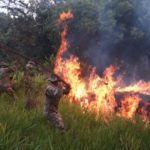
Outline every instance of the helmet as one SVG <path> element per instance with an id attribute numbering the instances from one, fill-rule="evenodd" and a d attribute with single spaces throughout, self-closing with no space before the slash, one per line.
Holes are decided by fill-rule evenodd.
<path id="1" fill-rule="evenodd" d="M 35 65 L 35 62 L 33 61 L 28 61 L 28 64 L 33 65 Z"/>
<path id="2" fill-rule="evenodd" d="M 36 66 L 36 65 L 34 61 L 28 61 L 28 63 L 26 65 L 26 69 L 29 70 L 37 67 Z"/>
<path id="3" fill-rule="evenodd" d="M 3 62 L 0 62 L 0 67 L 8 67 L 7 63 Z"/>
<path id="4" fill-rule="evenodd" d="M 48 77 L 48 81 L 54 82 L 59 81 L 59 80 L 58 76 L 54 74 L 50 74 L 49 79 Z"/>

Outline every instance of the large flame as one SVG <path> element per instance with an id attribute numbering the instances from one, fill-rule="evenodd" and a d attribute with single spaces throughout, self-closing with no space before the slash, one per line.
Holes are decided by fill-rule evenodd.
<path id="1" fill-rule="evenodd" d="M 121 87 L 123 88 L 118 87 L 117 91 L 120 92 L 132 92 L 137 93 L 137 92 L 141 94 L 148 95 L 150 95 L 150 82 L 146 82 L 142 80 L 138 81 L 137 83 L 130 85 L 126 87 Z"/>
<path id="2" fill-rule="evenodd" d="M 110 115 L 115 113 L 115 109 L 117 106 L 115 95 L 116 92 L 133 92 L 146 94 L 150 95 L 150 82 L 139 81 L 138 83 L 130 86 L 121 88 L 122 87 L 118 87 L 120 80 L 119 78 L 114 78 L 114 74 L 117 68 L 115 66 L 111 65 L 110 67 L 106 68 L 101 78 L 96 72 L 96 68 L 90 66 L 86 71 L 86 75 L 83 75 L 83 71 L 81 65 L 81 63 L 78 57 L 72 55 L 71 54 L 69 58 L 63 58 L 64 53 L 67 52 L 68 47 L 68 43 L 67 38 L 66 39 L 68 29 L 65 21 L 74 17 L 71 11 L 66 12 L 62 12 L 59 16 L 59 23 L 61 23 L 63 27 L 63 30 L 61 34 L 61 45 L 58 51 L 58 53 L 56 57 L 55 66 L 54 72 L 63 78 L 67 83 L 71 85 L 71 90 L 69 96 L 71 102 L 75 102 L 79 103 L 81 107 L 85 110 L 91 111 L 97 114 L 97 115 L 102 114 L 105 116 L 111 116 L 113 115 Z M 137 95 L 128 95 L 123 98 L 122 102 L 121 107 L 119 110 L 119 114 L 124 117 L 130 119 L 134 117 L 138 108 L 141 98 Z M 145 115 L 142 120 L 146 120 L 147 115 L 146 111 L 143 106 L 141 110 L 141 113 Z"/>
<path id="3" fill-rule="evenodd" d="M 139 96 L 137 95 L 127 95 L 122 101 L 120 111 L 121 116 L 123 116 L 125 118 L 132 119 L 134 116 L 138 108 L 139 104 L 141 100 Z"/>

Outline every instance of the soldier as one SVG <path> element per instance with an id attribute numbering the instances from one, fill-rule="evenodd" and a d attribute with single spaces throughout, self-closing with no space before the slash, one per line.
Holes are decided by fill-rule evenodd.
<path id="1" fill-rule="evenodd" d="M 11 80 L 12 82 L 12 78 L 11 74 L 15 72 L 13 71 L 17 70 L 13 67 L 12 68 L 8 67 L 8 65 L 6 63 L 2 62 L 0 64 L 0 92 L 6 92 L 8 95 L 13 96 L 14 100 L 17 100 L 18 98 L 16 95 L 14 89 L 13 91 Z"/>
<path id="2" fill-rule="evenodd" d="M 28 62 L 25 67 L 24 78 L 23 78 L 25 89 L 25 94 L 29 97 L 30 97 L 32 90 L 33 87 L 32 78 L 34 75 L 34 71 L 36 67 L 34 62 L 32 61 L 28 61 Z"/>
<path id="3" fill-rule="evenodd" d="M 44 111 L 44 115 L 47 119 L 48 120 L 55 126 L 60 129 L 63 134 L 65 132 L 64 123 L 62 118 L 58 111 L 58 107 L 60 99 L 64 94 L 68 94 L 70 90 L 70 86 L 62 81 L 62 80 L 58 79 L 60 78 L 54 74 L 51 74 L 49 80 L 48 78 L 49 83 L 46 89 L 45 95 L 46 99 L 45 97 Z"/>
<path id="4" fill-rule="evenodd" d="M 23 78 L 25 89 L 25 93 L 27 98 L 26 99 L 25 107 L 26 109 L 30 109 L 36 107 L 37 102 L 36 101 L 34 98 L 35 92 L 33 80 L 34 75 L 35 77 L 36 69 L 37 69 L 36 65 L 34 61 L 28 61 L 28 62 L 25 67 L 24 78 Z"/>
<path id="5" fill-rule="evenodd" d="M 36 68 L 36 66 L 35 62 L 31 61 L 28 61 L 28 62 L 25 67 L 25 74 L 24 75 L 25 79 L 30 77 L 34 76 L 34 74 L 33 70 L 37 69 Z"/>

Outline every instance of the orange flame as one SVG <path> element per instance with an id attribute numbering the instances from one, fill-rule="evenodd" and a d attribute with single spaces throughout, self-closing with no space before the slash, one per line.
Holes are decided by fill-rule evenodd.
<path id="1" fill-rule="evenodd" d="M 146 103 L 144 105 L 140 110 L 141 116 L 143 121 L 147 122 L 148 123 L 149 122 L 148 118 L 148 114 L 147 109 L 149 105 L 150 104 Z"/>
<path id="2" fill-rule="evenodd" d="M 95 113 L 97 114 L 95 115 L 104 114 L 104 116 L 112 116 L 109 114 L 114 114 L 115 110 L 115 107 L 117 107 L 116 99 L 115 98 L 115 94 L 116 92 L 133 91 L 139 92 L 148 91 L 150 83 L 142 82 L 141 81 L 136 85 L 138 86 L 133 85 L 131 89 L 130 85 L 129 87 L 123 87 L 125 88 L 118 87 L 120 80 L 119 78 L 115 79 L 114 78 L 114 74 L 117 68 L 112 65 L 110 67 L 106 68 L 102 77 L 98 76 L 96 72 L 96 68 L 92 67 L 88 70 L 87 68 L 87 74 L 83 76 L 81 64 L 79 58 L 75 56 L 71 55 L 70 56 L 69 58 L 65 59 L 63 58 L 63 54 L 67 51 L 68 47 L 67 34 L 68 28 L 66 23 L 65 20 L 73 18 L 73 14 L 69 10 L 68 12 L 64 12 L 59 15 L 59 22 L 63 23 L 63 30 L 61 34 L 61 45 L 58 51 L 56 58 L 54 72 L 63 78 L 67 83 L 71 85 L 71 90 L 69 96 L 71 102 L 75 102 L 79 103 L 81 107 L 85 110 L 91 111 Z M 138 95 L 133 95 L 131 96 L 127 96 L 123 99 L 122 104 L 120 110 L 120 115 L 129 119 L 133 118 L 135 114 L 141 99 Z M 141 84 L 144 85 L 140 89 Z"/>
<path id="3" fill-rule="evenodd" d="M 138 93 L 146 95 L 150 95 L 150 82 L 146 82 L 142 80 L 141 80 L 136 83 L 132 85 L 122 88 L 119 87 L 117 90 L 119 92 L 131 92 Z"/>
<path id="4" fill-rule="evenodd" d="M 73 17 L 73 15 L 71 11 L 69 10 L 68 12 L 64 12 L 60 13 L 59 18 L 59 22 L 63 22 L 67 20 L 68 19 L 74 18 Z"/>
<path id="5" fill-rule="evenodd" d="M 135 95 L 129 95 L 127 96 L 123 99 L 120 111 L 121 116 L 123 116 L 125 118 L 132 119 L 135 115 L 138 108 L 139 104 L 141 100 L 139 96 Z"/>
<path id="6" fill-rule="evenodd" d="M 54 72 L 58 74 L 61 74 L 59 73 L 63 72 L 62 58 L 62 54 L 63 55 L 65 51 L 67 51 L 68 46 L 68 42 L 66 38 L 68 30 L 68 28 L 66 24 L 64 22 L 63 27 L 64 28 L 62 33 L 61 34 L 61 44 L 59 49 L 58 50 L 57 56 L 56 57 L 55 68 Z M 73 17 L 73 15 L 70 10 L 67 12 L 62 12 L 59 16 L 59 23 L 62 23 L 68 19 L 74 18 Z"/>

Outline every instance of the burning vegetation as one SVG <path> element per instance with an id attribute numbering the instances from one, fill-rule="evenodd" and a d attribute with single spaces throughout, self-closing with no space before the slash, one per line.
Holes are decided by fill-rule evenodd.
<path id="1" fill-rule="evenodd" d="M 54 72 L 63 78 L 67 83 L 71 85 L 71 91 L 69 95 L 70 101 L 78 103 L 83 109 L 83 111 L 89 111 L 94 112 L 98 117 L 100 113 L 103 116 L 107 118 L 116 114 L 124 118 L 130 119 L 132 120 L 135 116 L 137 112 L 140 112 L 141 117 L 144 121 L 148 121 L 148 113 L 147 111 L 148 103 L 145 102 L 141 107 L 139 107 L 141 102 L 143 101 L 141 94 L 146 95 L 150 95 L 150 82 L 140 81 L 134 84 L 127 86 L 121 86 L 123 76 L 115 77 L 115 74 L 118 68 L 113 65 L 110 66 L 104 70 L 103 76 L 99 76 L 96 72 L 96 68 L 91 66 L 86 67 L 86 69 L 82 67 L 82 65 L 78 57 L 70 54 L 68 58 L 64 58 L 64 54 L 68 52 L 67 50 L 69 44 L 67 40 L 67 33 L 68 29 L 67 25 L 65 21 L 74 17 L 71 11 L 66 12 L 62 12 L 59 16 L 59 23 L 61 23 L 63 27 L 63 30 L 61 34 L 61 45 L 58 51 L 56 58 Z M 123 93 L 123 97 L 118 100 L 115 96 L 119 93 Z M 119 100 L 120 105 L 118 103 Z"/>

